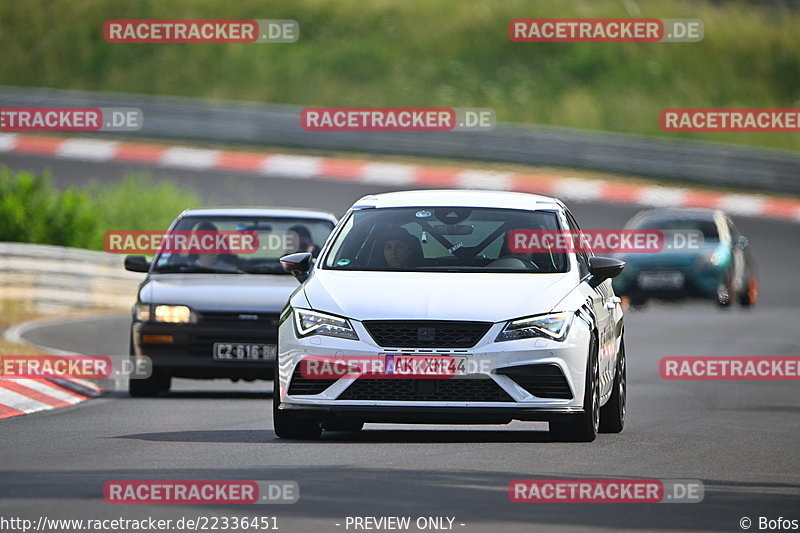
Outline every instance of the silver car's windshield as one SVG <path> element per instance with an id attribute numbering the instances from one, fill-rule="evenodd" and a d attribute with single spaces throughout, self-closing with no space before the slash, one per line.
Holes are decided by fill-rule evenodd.
<path id="1" fill-rule="evenodd" d="M 264 274 L 285 274 L 278 259 L 284 255 L 299 252 L 310 252 L 316 256 L 333 228 L 333 223 L 325 220 L 304 218 L 187 216 L 181 219 L 169 233 L 177 235 L 217 235 L 223 238 L 223 243 L 230 242 L 230 236 L 238 234 L 256 236 L 253 241 L 257 245 L 238 253 L 217 245 L 199 251 L 195 249 L 187 253 L 161 252 L 154 259 L 154 273 L 210 273 L 233 274 L 245 273 Z"/>
<path id="2" fill-rule="evenodd" d="M 516 230 L 560 230 L 556 213 L 547 211 L 530 211 L 489 208 L 445 207 L 386 208 L 357 210 L 352 213 L 332 244 L 324 260 L 324 268 L 340 270 L 398 271 L 417 272 L 431 271 L 462 272 L 535 272 L 545 273 L 566 272 L 568 263 L 565 253 L 511 253 L 508 242 L 510 232 Z"/>

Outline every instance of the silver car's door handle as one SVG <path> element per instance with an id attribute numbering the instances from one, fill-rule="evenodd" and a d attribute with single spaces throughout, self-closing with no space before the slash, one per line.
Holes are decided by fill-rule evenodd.
<path id="1" fill-rule="evenodd" d="M 622 300 L 618 297 L 614 296 L 615 297 L 611 297 L 606 301 L 605 306 L 608 309 L 614 309 L 621 301 Z"/>

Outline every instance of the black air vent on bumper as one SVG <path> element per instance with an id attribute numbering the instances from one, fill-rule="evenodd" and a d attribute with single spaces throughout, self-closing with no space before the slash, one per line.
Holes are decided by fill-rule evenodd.
<path id="1" fill-rule="evenodd" d="M 288 393 L 290 395 L 316 395 L 321 393 L 338 380 L 335 379 L 321 379 L 307 378 L 303 376 L 300 370 L 300 365 L 298 365 L 295 370 L 290 382 Z"/>
<path id="2" fill-rule="evenodd" d="M 414 401 L 463 402 L 511 402 L 515 401 L 504 390 L 491 379 L 406 379 L 402 378 L 392 379 L 377 379 L 361 378 L 347 388 L 336 400 Z"/>
<path id="3" fill-rule="evenodd" d="M 569 385 L 560 368 L 554 364 L 538 364 L 501 368 L 496 371 L 497 374 L 508 376 L 529 393 L 539 398 L 569 399 L 573 398 Z"/>
<path id="4" fill-rule="evenodd" d="M 449 321 L 365 321 L 364 326 L 377 344 L 383 347 L 412 348 L 469 348 L 475 346 L 478 342 L 487 332 L 492 324 L 483 322 Z"/>

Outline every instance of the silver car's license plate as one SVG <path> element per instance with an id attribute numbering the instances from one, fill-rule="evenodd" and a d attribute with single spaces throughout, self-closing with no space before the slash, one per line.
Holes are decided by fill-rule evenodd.
<path id="1" fill-rule="evenodd" d="M 277 346 L 270 344 L 229 343 L 228 343 L 215 343 L 213 346 L 213 359 L 227 361 L 274 361 L 276 357 Z"/>
<path id="2" fill-rule="evenodd" d="M 682 288 L 684 284 L 684 275 L 680 272 L 673 272 L 666 271 L 662 272 L 643 272 L 638 275 L 638 285 L 643 289 L 658 289 L 677 290 Z"/>
<path id="3" fill-rule="evenodd" d="M 470 373 L 467 358 L 463 356 L 435 355 L 402 354 L 384 354 L 385 358 L 384 368 L 387 374 L 401 374 L 406 373 L 417 376 L 433 375 L 454 376 L 462 376 Z"/>

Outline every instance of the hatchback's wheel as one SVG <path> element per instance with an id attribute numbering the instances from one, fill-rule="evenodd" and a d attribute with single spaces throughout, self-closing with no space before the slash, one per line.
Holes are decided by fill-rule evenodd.
<path id="1" fill-rule="evenodd" d="M 322 422 L 322 428 L 327 431 L 353 432 L 357 432 L 363 429 L 364 423 L 363 421 L 342 419 L 343 420 L 328 420 Z"/>
<path id="2" fill-rule="evenodd" d="M 299 418 L 295 415 L 289 412 L 279 410 L 280 401 L 279 382 L 277 374 L 277 364 L 276 366 L 274 382 L 273 403 L 273 426 L 276 436 L 283 439 L 292 439 L 313 440 L 320 437 L 322 430 L 320 422 L 315 420 Z"/>
<path id="3" fill-rule="evenodd" d="M 154 367 L 150 376 L 144 379 L 129 377 L 129 395 L 133 397 L 152 397 L 156 396 L 161 392 L 166 392 L 170 389 L 171 378 L 163 373 L 160 369 Z"/>
<path id="4" fill-rule="evenodd" d="M 748 279 L 748 283 L 739 297 L 739 302 L 742 307 L 754 307 L 758 299 L 758 281 L 755 275 L 751 274 Z"/>
<path id="5" fill-rule="evenodd" d="M 599 374 L 599 367 L 597 349 L 597 342 L 593 335 L 589 349 L 584 397 L 584 412 L 578 415 L 566 415 L 550 422 L 550 430 L 551 438 L 556 441 L 579 442 L 590 442 L 594 441 L 599 430 L 600 418 L 600 410 L 599 405 L 600 397 Z"/>
<path id="6" fill-rule="evenodd" d="M 624 339 L 621 342 L 611 396 L 608 401 L 600 410 L 600 433 L 618 433 L 622 431 L 625 422 L 626 404 L 626 365 Z"/>
<path id="7" fill-rule="evenodd" d="M 171 387 L 171 381 L 172 377 L 164 372 L 160 372 L 158 386 L 159 384 L 159 392 L 164 393 L 168 392 Z"/>

